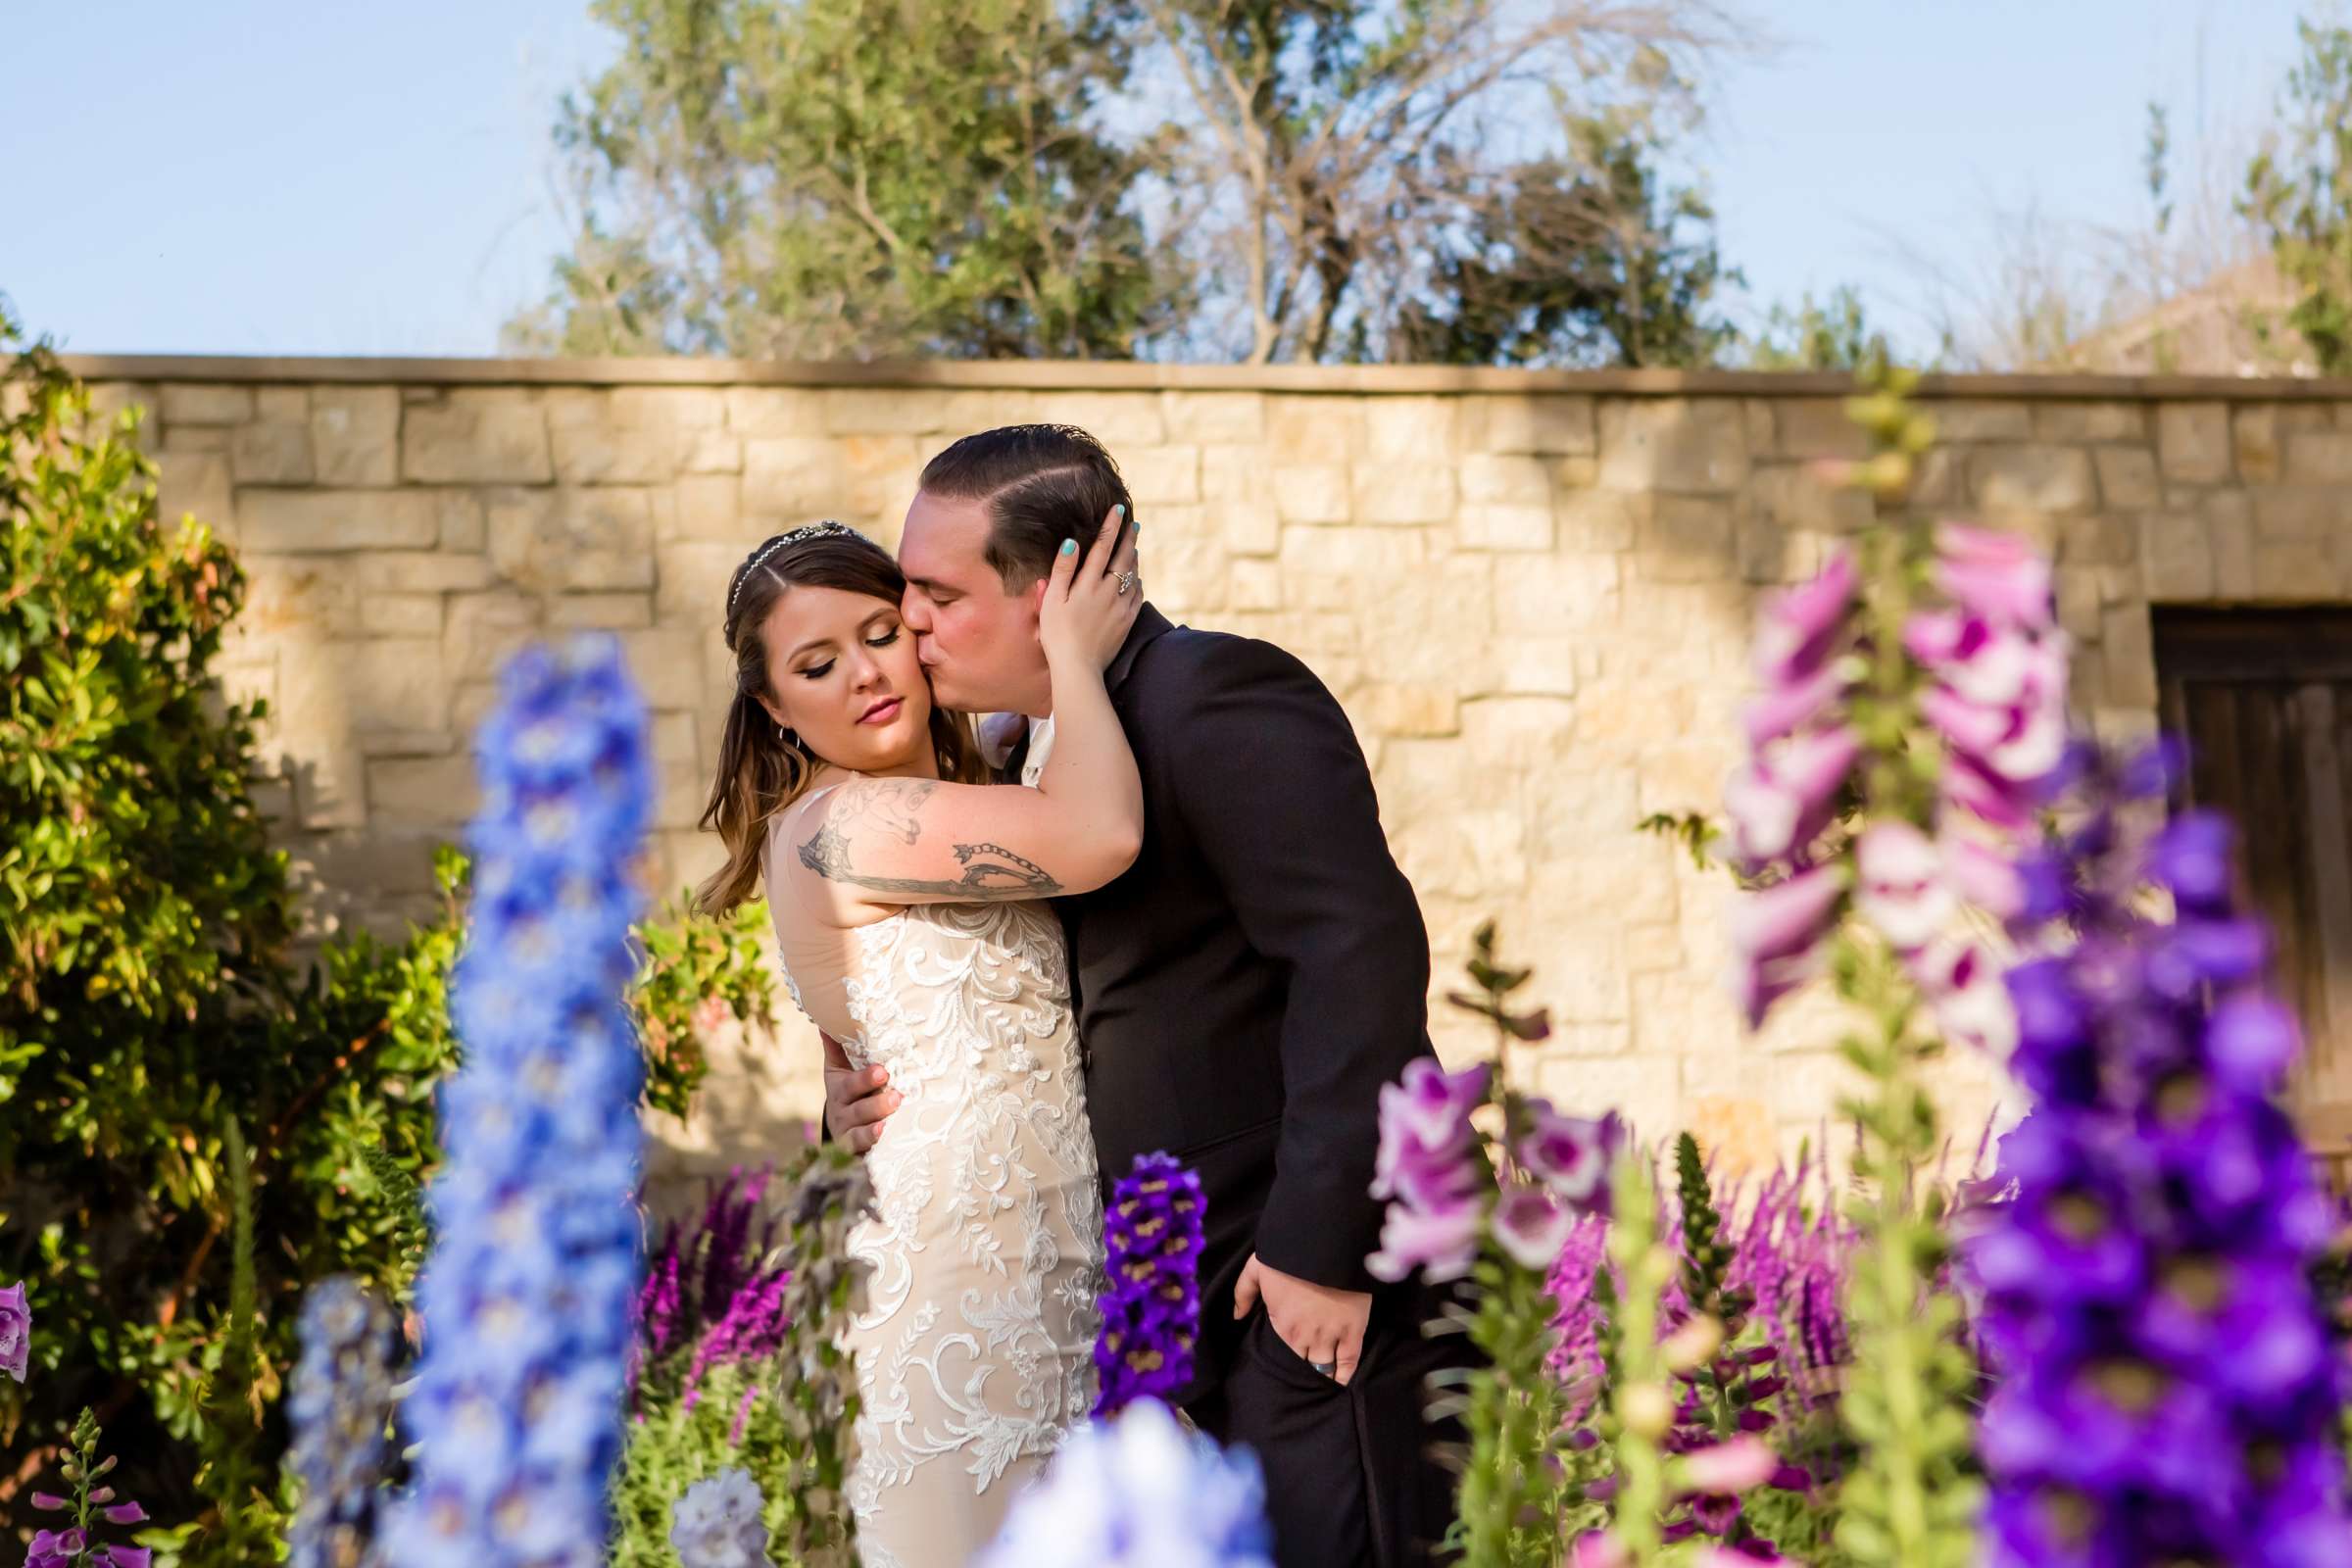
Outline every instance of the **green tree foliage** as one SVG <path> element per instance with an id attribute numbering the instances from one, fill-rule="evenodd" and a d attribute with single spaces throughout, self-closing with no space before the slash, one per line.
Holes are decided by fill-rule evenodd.
<path id="1" fill-rule="evenodd" d="M 86 391 L 0 315 L 0 520 L 8 561 L 0 585 L 0 1279 L 27 1282 L 39 1368 L 24 1386 L 0 1380 L 0 1447 L 28 1461 L 16 1484 L 0 1478 L 0 1511 L 25 1525 L 24 1486 L 89 1405 L 119 1446 L 130 1490 L 184 1542 L 183 1561 L 229 1562 L 266 1521 L 218 1506 L 267 1508 L 251 1478 L 271 1476 L 284 1436 L 278 1404 L 301 1292 L 318 1277 L 346 1271 L 389 1292 L 406 1283 L 417 1243 L 416 1183 L 436 1159 L 431 1089 L 457 1062 L 445 993 L 459 943 L 463 860 L 444 857 L 445 916 L 400 941 L 332 941 L 299 963 L 296 902 L 247 784 L 260 707 L 223 702 L 211 667 L 244 593 L 234 555 L 201 523 L 158 518 L 152 469 L 132 443 L 137 412 L 95 425 Z M 650 931 L 639 992 L 651 1101 L 681 1109 L 701 1069 L 696 1012 L 764 1016 L 767 991 L 741 930 L 686 934 Z"/>
<path id="2" fill-rule="evenodd" d="M 619 59 L 563 105 L 555 135 L 577 205 L 577 232 L 547 303 L 509 328 L 516 346 L 575 354 L 715 353 L 757 357 L 1123 357 L 1181 302 L 1182 291 L 1147 247 L 1133 193 L 1149 153 L 1112 145 L 1092 111 L 1121 79 L 1126 52 L 1088 13 L 1041 0 L 968 0 L 954 6 L 879 0 L 595 0 L 593 15 L 619 36 Z"/>
<path id="3" fill-rule="evenodd" d="M 1820 302 L 1808 292 L 1795 308 L 1775 304 L 1763 331 L 1746 348 L 1744 368 L 1773 370 L 1854 370 L 1869 363 L 1874 352 L 1885 353 L 1885 338 L 1869 322 L 1858 291 L 1851 285 L 1840 285 Z"/>
<path id="4" fill-rule="evenodd" d="M 515 347 L 576 353 L 692 352 L 755 356 L 1175 357 L 1265 363 L 1446 358 L 1472 363 L 1703 363 L 1728 334 L 1706 310 L 1720 276 L 1705 202 L 1656 175 L 1667 128 L 1689 122 L 1697 68 L 1741 39 L 1710 3 L 1456 0 L 979 0 L 957 8 L 890 0 L 598 0 L 593 13 L 620 37 L 620 60 L 566 102 L 556 130 L 580 217 L 550 300 L 510 326 Z"/>
<path id="5" fill-rule="evenodd" d="M 2298 23 L 2303 57 L 2286 77 L 2280 133 L 2250 164 L 2239 210 L 2263 231 L 2278 268 L 2299 295 L 2278 320 L 2257 322 L 2273 337 L 2284 329 L 2300 336 L 2322 374 L 2352 374 L 2352 29 L 2338 21 Z"/>
<path id="6" fill-rule="evenodd" d="M 1738 277 L 1723 267 L 1712 232 L 1713 211 L 1698 191 L 1661 185 L 1655 141 L 1608 122 L 1588 122 L 1571 127 L 1570 149 L 1481 176 L 1473 167 L 1458 167 L 1459 187 L 1470 193 L 1467 221 L 1455 233 L 1443 235 L 1427 291 L 1402 307 L 1396 327 L 1396 359 L 1467 365 L 1681 367 L 1712 365 L 1738 336 L 1712 306 L 1719 286 Z"/>

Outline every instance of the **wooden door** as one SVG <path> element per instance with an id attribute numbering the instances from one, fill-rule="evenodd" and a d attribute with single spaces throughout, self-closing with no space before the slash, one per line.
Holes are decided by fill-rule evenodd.
<path id="1" fill-rule="evenodd" d="M 2352 1172 L 2352 610 L 2219 611 L 2159 609 L 2154 613 L 2163 726 L 2187 740 L 2192 755 L 2183 792 L 2187 803 L 2224 808 L 2238 822 L 2247 891 L 2275 933 L 2275 983 L 2304 1020 L 2305 1052 L 2289 1095 L 2299 1122 L 2341 1185 Z"/>

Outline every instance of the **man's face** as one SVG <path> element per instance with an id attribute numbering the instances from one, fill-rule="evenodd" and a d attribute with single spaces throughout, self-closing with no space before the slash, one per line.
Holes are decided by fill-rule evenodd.
<path id="1" fill-rule="evenodd" d="M 1044 579 L 1009 592 L 984 555 L 990 522 L 982 502 L 945 499 L 919 492 L 905 518 L 898 560 L 908 582 L 902 610 L 906 625 L 915 633 L 917 654 L 929 675 L 937 706 L 969 712 L 1016 711 L 1039 715 L 1051 710 L 1051 685 L 1038 628 Z"/>

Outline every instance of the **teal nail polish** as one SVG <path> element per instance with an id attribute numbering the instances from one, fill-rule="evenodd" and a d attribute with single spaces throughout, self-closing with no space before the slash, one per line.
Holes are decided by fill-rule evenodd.
<path id="1" fill-rule="evenodd" d="M 1115 516 L 1123 520 L 1126 514 L 1126 510 L 1124 504 L 1114 504 L 1113 512 Z"/>
<path id="2" fill-rule="evenodd" d="M 1059 553 L 1065 557 L 1075 554 L 1077 547 L 1074 539 L 1065 539 L 1061 544 Z"/>

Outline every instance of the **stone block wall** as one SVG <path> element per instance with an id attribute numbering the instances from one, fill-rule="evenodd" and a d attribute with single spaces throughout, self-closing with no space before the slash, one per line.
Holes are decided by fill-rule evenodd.
<path id="1" fill-rule="evenodd" d="M 1180 620 L 1276 640 L 1307 661 L 1346 704 L 1372 761 L 1394 849 L 1420 895 L 1445 991 L 1479 920 L 1494 916 L 1557 1025 L 1532 1069 L 1545 1091 L 1580 1107 L 1620 1106 L 1646 1129 L 1694 1125 L 1734 1163 L 1766 1157 L 1830 1117 L 1841 1074 L 1822 1006 L 1798 1006 L 1759 1039 L 1745 1038 L 1724 996 L 1723 881 L 1634 827 L 1646 813 L 1714 808 L 1734 759 L 1747 627 L 1760 593 L 1805 576 L 1866 514 L 1855 497 L 1824 488 L 1807 465 L 1857 450 L 1831 376 L 1065 366 L 774 367 L 711 362 L 399 362 L 76 360 L 107 405 L 143 404 L 167 513 L 194 512 L 241 546 L 254 593 L 227 665 L 238 691 L 270 699 L 269 797 L 326 919 L 391 926 L 428 909 L 430 846 L 454 835 L 473 805 L 466 739 L 504 657 L 528 639 L 589 626 L 618 635 L 654 709 L 662 786 L 655 870 L 670 891 L 715 863 L 695 828 L 729 687 L 716 628 L 726 578 L 751 543 L 784 526 L 834 515 L 891 544 L 923 461 L 956 434 L 1011 420 L 1068 420 L 1105 440 L 1132 483 L 1154 601 Z M 1924 499 L 2030 531 L 2057 552 L 2063 619 L 2080 643 L 2077 701 L 2110 732 L 2149 728 L 2155 704 L 2151 603 L 2341 603 L 2352 589 L 2352 388 L 2306 382 L 1957 378 L 1927 388 L 1945 440 L 1924 469 Z M 680 1170 L 760 1155 L 816 1105 L 813 1039 L 796 1019 L 773 1040 L 719 1042 L 719 1075 L 697 1127 L 664 1129 Z M 1964 1059 L 1948 1069 L 1953 1125 L 1966 1134 L 1993 1111 L 1998 1073 Z M 1481 1035 L 1439 1004 L 1432 1024 L 1447 1055 L 1483 1050 Z"/>

